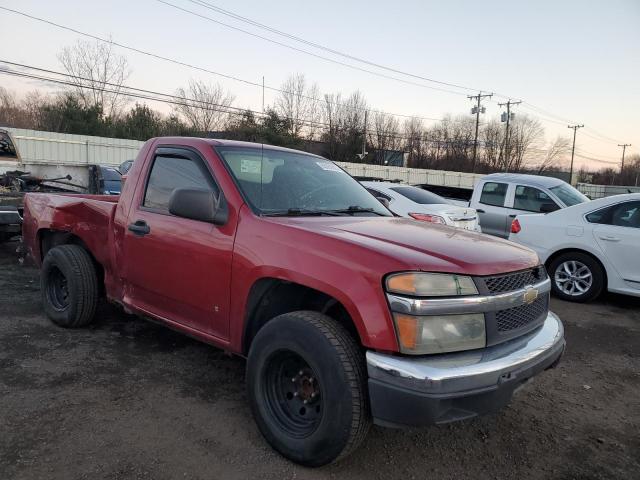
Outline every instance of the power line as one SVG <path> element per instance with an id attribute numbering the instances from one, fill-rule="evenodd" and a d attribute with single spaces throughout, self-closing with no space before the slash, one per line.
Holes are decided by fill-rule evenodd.
<path id="1" fill-rule="evenodd" d="M 122 95 L 128 97 L 155 101 L 168 104 L 189 106 L 206 110 L 220 111 L 232 115 L 244 115 L 248 112 L 260 118 L 267 118 L 268 114 L 245 108 L 233 107 L 196 99 L 122 85 L 106 82 L 99 82 L 100 85 L 112 87 L 111 89 L 99 88 L 102 92 Z M 78 80 L 90 82 L 88 78 L 73 76 L 59 72 L 0 60 L 0 63 L 5 63 L 16 66 L 49 73 L 63 77 L 71 78 L 71 80 L 50 77 L 0 68 L 0 73 L 47 82 L 91 90 L 99 90 L 95 86 L 84 84 L 79 84 Z M 295 120 L 308 127 L 325 128 L 335 131 L 349 131 L 351 127 L 337 127 L 318 121 L 306 119 L 293 119 L 289 117 L 281 117 L 287 120 Z M 392 138 L 400 140 L 412 140 L 407 136 L 379 133 L 375 135 L 382 138 Z M 424 139 L 424 143 L 446 143 L 438 141 Z"/>
<path id="2" fill-rule="evenodd" d="M 89 38 L 105 43 L 114 45 L 123 49 L 195 70 L 229 79 L 234 81 L 280 93 L 291 94 L 295 93 L 278 88 L 266 85 L 219 72 L 158 54 L 127 45 L 110 39 L 106 39 L 96 35 L 92 34 L 29 14 L 2 6 L 0 6 L 0 9 L 37 21 Z M 377 110 L 354 107 L 350 105 L 338 102 L 332 102 L 325 98 L 319 98 L 296 94 L 297 96 L 316 102 L 325 102 L 355 111 L 363 111 L 367 110 L 371 112 L 405 118 L 413 118 L 430 121 L 441 121 L 441 119 L 428 117 L 393 113 Z"/>
<path id="3" fill-rule="evenodd" d="M 270 31 L 323 50 L 390 71 L 426 81 L 468 90 L 472 90 L 472 88 L 441 81 L 392 68 L 332 49 L 273 28 L 216 6 L 202 0 L 188 0 L 190 2 Z M 261 84 L 193 65 L 184 62 L 148 52 L 90 34 L 32 15 L 2 6 L 0 9 L 38 21 L 88 37 L 145 55 L 215 75 L 221 76 L 228 79 L 282 93 L 290 93 L 274 87 L 266 86 L 262 87 Z M 459 95 L 464 95 L 464 93 L 442 89 L 387 76 L 328 58 L 307 51 L 246 31 L 211 18 L 169 3 L 163 0 L 155 0 L 167 5 L 207 19 L 211 21 L 243 32 L 286 47 L 330 61 L 341 64 L 349 68 L 354 68 L 391 79 L 419 86 L 438 90 Z M 546 114 L 559 120 L 548 120 L 558 124 L 573 123 L 570 121 L 528 102 L 523 102 L 535 111 Z M 432 121 L 441 121 L 441 119 L 369 110 L 375 113 L 381 113 L 404 118 L 415 118 Z M 596 140 L 617 143 L 618 141 L 587 127 L 592 132 L 601 138 L 596 138 L 584 132 L 585 135 Z M 315 102 L 324 102 L 324 99 L 300 95 L 301 98 L 305 98 Z M 334 103 L 337 105 L 356 110 L 363 110 L 344 104 Z M 498 92 L 494 95 L 507 99 L 512 97 Z"/>
<path id="4" fill-rule="evenodd" d="M 435 79 L 415 74 L 387 66 L 340 51 L 283 31 L 274 28 L 217 6 L 203 0 L 186 0 L 192 3 L 198 5 L 221 14 L 252 25 L 270 32 L 304 44 L 339 56 L 378 68 L 399 74 L 429 82 L 461 89 L 468 90 L 477 91 L 477 89 Z"/>
<path id="5" fill-rule="evenodd" d="M 221 105 L 210 102 L 132 87 L 106 82 L 101 85 L 116 87 L 114 89 L 102 88 L 105 93 L 114 93 L 133 98 L 142 99 L 172 105 L 183 105 L 208 110 L 220 111 L 232 115 L 244 115 L 248 112 L 260 118 L 266 118 L 268 114 L 248 109 Z M 71 80 L 47 77 L 40 75 L 0 68 L 0 73 L 50 83 L 96 90 L 98 88 L 87 85 L 79 85 L 77 80 L 91 81 L 87 78 L 79 77 L 74 78 L 70 75 L 45 69 L 0 60 L 0 63 L 4 63 L 49 73 L 63 77 L 71 77 Z M 421 134 L 419 141 L 427 144 L 449 148 L 456 147 L 465 147 L 470 145 L 471 141 L 433 140 Z M 298 120 L 306 126 L 330 130 L 336 132 L 351 130 L 347 127 L 336 127 L 325 123 L 304 119 Z M 392 138 L 398 140 L 413 141 L 417 138 L 400 135 L 377 133 L 373 135 L 382 138 Z M 604 164 L 616 164 L 619 162 L 609 162 L 577 153 L 576 157 Z M 531 148 L 532 151 L 547 153 L 545 149 Z M 486 146 L 486 142 L 479 142 Z"/>
<path id="6" fill-rule="evenodd" d="M 220 21 L 207 16 L 179 6 L 163 0 L 155 0 L 158 2 L 184 12 L 228 28 L 260 39 L 304 54 L 349 68 L 381 77 L 411 85 L 458 95 L 464 96 L 466 93 L 426 85 L 380 73 L 353 65 L 321 55 L 296 47 L 278 41 L 243 29 Z"/>

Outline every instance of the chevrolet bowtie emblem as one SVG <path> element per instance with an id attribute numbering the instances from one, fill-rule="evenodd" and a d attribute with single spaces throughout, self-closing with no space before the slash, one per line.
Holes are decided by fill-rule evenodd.
<path id="1" fill-rule="evenodd" d="M 538 290 L 530 287 L 525 290 L 524 296 L 523 294 L 524 301 L 526 304 L 530 304 L 534 302 L 538 297 Z"/>

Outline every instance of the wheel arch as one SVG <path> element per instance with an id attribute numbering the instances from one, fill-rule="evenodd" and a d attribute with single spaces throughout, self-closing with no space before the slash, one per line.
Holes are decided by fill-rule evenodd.
<path id="1" fill-rule="evenodd" d="M 587 250 L 579 248 L 574 247 L 570 247 L 561 249 L 555 252 L 548 257 L 544 264 L 551 278 L 552 274 L 549 269 L 554 260 L 560 256 L 567 253 L 579 253 L 584 254 L 588 256 L 594 260 L 602 269 L 604 276 L 603 282 L 604 284 L 604 288 L 608 290 L 608 272 L 606 267 L 602 261 L 595 255 L 591 252 Z"/>
<path id="2" fill-rule="evenodd" d="M 359 344 L 361 344 L 361 338 L 357 328 L 348 311 L 342 303 L 331 295 L 311 287 L 298 283 L 272 277 L 267 277 L 256 280 L 250 289 L 246 303 L 246 310 L 242 339 L 242 354 L 247 355 L 252 341 L 260 329 L 271 320 L 279 315 L 300 310 L 308 310 L 322 313 L 336 320 L 343 325 Z"/>
<path id="3" fill-rule="evenodd" d="M 82 248 L 87 252 L 93 263 L 97 274 L 99 291 L 102 296 L 104 293 L 104 267 L 95 257 L 91 250 L 81 238 L 73 233 L 68 231 L 49 229 L 44 228 L 37 231 L 37 244 L 39 249 L 40 263 L 43 261 L 48 251 L 55 247 L 62 245 L 76 245 Z"/>

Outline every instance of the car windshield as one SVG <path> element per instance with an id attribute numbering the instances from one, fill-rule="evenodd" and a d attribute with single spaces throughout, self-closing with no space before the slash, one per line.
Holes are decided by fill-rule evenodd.
<path id="1" fill-rule="evenodd" d="M 398 187 L 391 187 L 390 189 L 396 192 L 418 204 L 450 204 L 447 200 L 440 196 L 431 192 L 412 186 L 402 186 Z"/>
<path id="2" fill-rule="evenodd" d="M 590 199 L 573 187 L 567 184 L 561 184 L 554 187 L 550 187 L 550 191 L 553 193 L 568 207 L 589 201 Z"/>
<path id="3" fill-rule="evenodd" d="M 252 207 L 259 212 L 266 215 L 368 215 L 393 216 L 390 212 L 361 185 L 349 175 L 330 161 L 323 158 L 301 153 L 268 149 L 240 147 L 216 147 L 217 151 L 229 168 L 237 183 Z"/>

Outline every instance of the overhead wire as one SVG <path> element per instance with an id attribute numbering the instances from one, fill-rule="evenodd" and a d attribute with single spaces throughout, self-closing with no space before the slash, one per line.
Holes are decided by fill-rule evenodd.
<path id="1" fill-rule="evenodd" d="M 282 89 L 262 84 L 219 72 L 127 45 L 70 27 L 30 14 L 6 7 L 0 5 L 0 9 L 102 42 L 112 44 L 120 48 L 192 69 L 219 76 L 249 85 L 285 94 L 295 94 Z M 187 0 L 193 3 L 270 31 L 289 38 L 332 53 L 380 68 L 426 81 L 468 90 L 476 90 L 471 88 L 414 74 L 356 57 L 286 33 L 216 6 L 203 0 Z M 372 71 L 322 56 L 236 27 L 184 8 L 163 0 L 155 0 L 166 5 L 224 26 L 303 53 L 379 76 L 419 86 L 461 95 L 466 94 L 416 83 Z M 297 96 L 316 102 L 327 102 L 334 105 L 358 111 L 365 111 L 405 118 L 412 118 L 431 121 L 439 121 L 443 119 L 437 118 L 393 113 L 354 106 L 337 102 L 332 102 L 327 98 L 319 98 L 296 94 Z M 539 107 L 529 102 L 523 101 L 523 107 L 534 110 L 541 119 L 557 124 L 573 123 L 567 119 Z M 592 134 L 583 132 L 587 137 L 604 142 L 617 142 L 619 141 L 600 133 L 594 129 L 586 127 Z M 513 98 L 496 92 L 496 96 L 507 98 Z"/>
<path id="2" fill-rule="evenodd" d="M 340 51 L 283 31 L 277 29 L 222 8 L 216 6 L 209 2 L 202 0 L 186 0 L 193 4 L 198 5 L 221 14 L 287 38 L 304 44 L 336 55 L 381 69 L 395 73 L 418 79 L 428 82 L 470 91 L 476 92 L 477 89 L 418 75 L 398 69 L 390 67 Z M 155 0 L 164 3 L 168 3 L 162 0 Z"/>
<path id="3" fill-rule="evenodd" d="M 316 102 L 327 103 L 344 108 L 357 111 L 363 111 L 405 118 L 412 118 L 429 121 L 441 121 L 441 118 L 437 118 L 404 114 L 399 114 L 380 110 L 357 107 L 343 103 L 328 100 L 327 98 L 322 98 L 312 97 L 291 92 L 275 87 L 266 85 L 216 71 L 162 55 L 147 51 L 116 41 L 112 39 L 108 39 L 70 27 L 39 17 L 9 8 L 0 5 L 0 9 L 68 31 L 89 38 L 140 54 L 202 72 L 211 74 L 249 85 L 280 93 L 289 94 L 294 94 L 299 97 Z"/>

